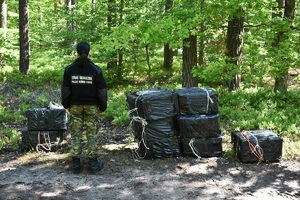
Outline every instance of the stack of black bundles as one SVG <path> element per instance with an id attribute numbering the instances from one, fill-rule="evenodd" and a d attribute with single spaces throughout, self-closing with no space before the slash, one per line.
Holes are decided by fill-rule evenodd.
<path id="1" fill-rule="evenodd" d="M 50 151 L 54 149 L 50 147 L 57 142 L 58 136 L 62 141 L 62 136 L 67 128 L 67 114 L 64 108 L 60 107 L 59 108 L 55 107 L 47 108 L 34 108 L 28 109 L 26 113 L 27 121 L 27 129 L 22 130 L 22 135 L 21 150 L 30 150 L 34 149 L 39 150 L 45 150 Z"/>
<path id="2" fill-rule="evenodd" d="M 175 157 L 180 154 L 180 150 L 176 130 L 174 124 L 174 118 L 177 114 L 176 99 L 173 92 L 166 89 L 154 88 L 142 91 L 133 92 L 126 94 L 128 104 L 130 109 L 131 127 L 136 140 L 138 143 L 138 147 L 137 152 L 140 157 L 145 158 L 158 158 Z"/>
<path id="3" fill-rule="evenodd" d="M 175 89 L 174 91 L 178 99 L 178 106 L 179 110 L 177 118 L 180 140 L 180 145 L 182 153 L 185 156 L 210 157 L 217 157 L 222 156 L 222 142 L 221 131 L 218 112 L 219 103 L 218 94 L 215 90 L 209 87 L 194 87 L 190 88 L 185 88 Z"/>

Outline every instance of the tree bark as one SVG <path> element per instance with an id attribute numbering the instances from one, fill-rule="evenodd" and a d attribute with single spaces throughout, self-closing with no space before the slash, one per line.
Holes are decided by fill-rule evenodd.
<path id="1" fill-rule="evenodd" d="M 107 64 L 107 69 L 110 70 L 110 74 L 111 74 L 113 79 L 118 79 L 122 78 L 122 74 L 120 69 L 118 65 L 118 55 L 116 51 L 112 51 L 109 56 L 109 60 Z M 109 0 L 107 1 L 108 9 L 107 23 L 108 25 L 108 34 L 111 34 L 111 29 L 117 25 L 117 18 L 116 1 L 114 0 Z M 117 38 L 112 38 L 112 40 L 115 40 Z"/>
<path id="2" fill-rule="evenodd" d="M 183 57 L 182 76 L 182 87 L 197 87 L 198 85 L 198 81 L 197 77 L 193 77 L 192 71 L 193 67 L 197 67 L 197 36 L 193 35 L 190 35 L 189 38 L 185 38 L 183 41 Z"/>
<path id="3" fill-rule="evenodd" d="M 170 46 L 169 43 L 166 43 L 164 46 L 164 65 L 165 69 L 169 70 L 170 71 L 172 67 L 173 63 L 174 50 L 169 47 Z M 173 0 L 166 0 L 165 9 L 166 12 L 170 10 L 172 8 L 173 4 Z"/>
<path id="4" fill-rule="evenodd" d="M 295 13 L 295 0 L 277 0 L 278 4 L 278 5 L 280 8 L 284 8 L 284 13 L 283 17 L 285 21 L 286 20 L 290 21 L 292 27 Z M 288 68 L 287 70 L 283 72 L 277 77 L 275 79 L 274 91 L 285 92 L 287 92 L 288 86 Z M 281 31 L 282 32 L 277 33 L 277 37 L 275 41 L 274 40 L 273 45 L 275 48 L 279 48 L 279 43 L 281 42 L 282 36 L 285 33 Z"/>
<path id="5" fill-rule="evenodd" d="M 7 5 L 6 0 L 0 0 L 1 10 L 1 16 L 0 20 L 1 28 L 3 31 L 2 36 L 4 40 L 6 39 L 6 35 L 7 23 Z"/>
<path id="6" fill-rule="evenodd" d="M 225 80 L 225 84 L 228 88 L 230 90 L 234 90 L 239 89 L 241 80 L 241 75 L 237 73 L 234 72 L 239 70 L 242 58 L 243 38 L 242 40 L 244 30 L 244 26 L 243 9 L 241 8 L 237 10 L 237 15 L 233 17 L 233 19 L 229 21 L 228 22 L 227 38 L 226 49 L 226 53 L 227 59 L 226 63 L 228 66 L 226 73 L 233 74 L 232 79 L 230 80 Z"/>
<path id="7" fill-rule="evenodd" d="M 28 0 L 19 0 L 19 34 L 20 50 L 20 54 L 19 71 L 26 75 L 29 74 L 30 69 L 29 66 L 30 51 L 29 34 L 29 19 Z"/>
<path id="8" fill-rule="evenodd" d="M 65 0 L 67 12 L 71 15 L 72 13 L 72 7 L 76 5 L 76 1 L 74 0 Z M 68 22 L 67 21 L 68 30 L 72 32 L 75 32 L 76 28 L 76 22 L 72 20 Z M 68 41 L 68 46 L 73 46 L 75 43 L 75 39 L 70 39 L 72 40 Z"/>

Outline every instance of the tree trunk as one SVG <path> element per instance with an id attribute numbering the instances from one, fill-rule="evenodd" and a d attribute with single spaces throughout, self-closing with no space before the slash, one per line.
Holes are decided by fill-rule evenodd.
<path id="1" fill-rule="evenodd" d="M 173 63 L 173 59 L 174 53 L 173 49 L 170 48 L 168 43 L 167 42 L 164 46 L 164 65 L 165 69 L 169 70 L 170 71 L 172 67 Z M 165 9 L 166 13 L 167 12 L 172 8 L 173 4 L 173 0 L 166 0 Z"/>
<path id="2" fill-rule="evenodd" d="M 117 76 L 119 80 L 122 79 L 122 73 L 123 75 L 122 71 L 124 63 L 124 55 L 122 49 L 119 49 L 118 58 L 118 72 Z M 120 11 L 119 9 L 120 19 L 119 17 L 120 21 L 119 24 L 120 26 L 123 21 L 123 13 L 124 15 L 123 11 L 124 13 L 125 0 L 121 0 L 120 3 Z"/>
<path id="3" fill-rule="evenodd" d="M 147 74 L 148 76 L 148 81 L 147 81 L 150 87 L 152 87 L 153 83 L 152 85 L 151 69 L 150 59 L 149 50 L 149 46 L 147 46 L 149 45 L 145 46 L 146 56 L 146 60 L 148 68 Z"/>
<path id="4" fill-rule="evenodd" d="M 4 40 L 6 39 L 6 35 L 7 23 L 7 5 L 6 0 L 0 0 L 1 10 L 1 16 L 0 20 L 2 21 L 0 21 L 2 32 L 3 30 L 2 36 Z"/>
<path id="5" fill-rule="evenodd" d="M 20 54 L 19 71 L 23 73 L 24 74 L 29 74 L 30 69 L 29 66 L 30 51 L 29 38 L 29 19 L 28 0 L 19 0 L 19 34 L 20 50 Z"/>
<path id="6" fill-rule="evenodd" d="M 171 70 L 173 63 L 173 59 L 174 53 L 173 49 L 170 48 L 168 43 L 167 42 L 164 46 L 164 64 L 165 70 L 166 68 L 169 72 Z"/>
<path id="7" fill-rule="evenodd" d="M 69 14 L 71 15 L 72 13 L 72 7 L 76 5 L 76 1 L 74 0 L 65 0 L 66 6 L 66 8 Z M 72 21 L 67 22 L 68 30 L 72 32 L 75 32 L 76 28 L 76 22 L 72 20 Z M 70 39 L 72 40 L 68 41 L 68 46 L 73 46 L 75 43 L 76 42 L 75 39 Z"/>
<path id="8" fill-rule="evenodd" d="M 205 43 L 204 36 L 205 26 L 204 22 L 201 22 L 199 26 L 201 37 L 200 35 L 199 42 L 199 48 L 198 65 L 201 66 L 203 69 L 204 65 L 204 61 L 205 51 L 204 53 Z M 202 14 L 202 12 L 203 12 L 205 0 L 201 0 L 200 10 Z"/>
<path id="9" fill-rule="evenodd" d="M 228 21 L 227 39 L 226 48 L 226 53 L 227 59 L 226 63 L 228 66 L 226 73 L 233 74 L 231 80 L 225 80 L 225 84 L 228 88 L 230 90 L 234 90 L 239 89 L 241 80 L 241 75 L 235 72 L 240 70 L 239 69 L 241 62 L 242 58 L 243 38 L 242 40 L 244 30 L 244 26 L 243 9 L 241 8 L 236 11 L 237 12 L 236 16 L 234 16 L 232 20 Z"/>
<path id="10" fill-rule="evenodd" d="M 107 64 L 107 69 L 110 70 L 110 74 L 111 74 L 113 79 L 117 79 L 121 78 L 121 73 L 119 68 L 118 67 L 118 54 L 114 51 L 112 52 L 110 52 L 109 59 L 109 60 Z M 107 1 L 108 9 L 107 23 L 108 25 L 108 34 L 112 33 L 111 32 L 111 29 L 117 25 L 116 18 L 116 1 L 114 0 L 109 0 Z M 112 38 L 113 41 L 116 38 Z"/>
<path id="11" fill-rule="evenodd" d="M 277 0 L 278 4 L 278 5 L 280 8 L 284 8 L 284 16 L 283 14 L 284 20 L 290 21 L 292 27 L 295 11 L 295 0 Z M 285 92 L 287 92 L 288 86 L 288 68 L 287 70 L 281 73 L 280 76 L 275 78 L 275 80 L 274 91 Z M 281 40 L 281 36 L 285 33 L 283 32 L 282 31 L 277 34 L 277 38 L 276 39 L 273 43 L 273 45 L 275 48 L 279 48 L 279 44 Z"/>
<path id="12" fill-rule="evenodd" d="M 183 58 L 182 77 L 182 87 L 197 87 L 198 85 L 198 81 L 197 77 L 193 77 L 192 71 L 193 67 L 197 67 L 197 36 L 193 35 L 190 35 L 189 38 L 185 38 L 183 41 Z"/>

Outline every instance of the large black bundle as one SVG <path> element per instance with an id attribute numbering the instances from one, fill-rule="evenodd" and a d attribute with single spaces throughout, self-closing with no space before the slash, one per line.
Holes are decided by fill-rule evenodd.
<path id="1" fill-rule="evenodd" d="M 222 138 L 220 137 L 213 137 L 211 138 L 182 138 L 180 139 L 181 143 L 181 148 L 183 155 L 188 156 L 192 156 L 211 157 L 221 157 L 222 155 Z"/>
<path id="2" fill-rule="evenodd" d="M 66 109 L 58 109 L 38 108 L 31 108 L 33 109 L 29 109 L 26 113 L 28 125 L 27 129 L 31 131 L 48 130 L 66 130 L 67 128 L 67 114 L 65 110 Z"/>
<path id="3" fill-rule="evenodd" d="M 152 120 L 145 121 L 147 120 L 138 121 L 132 120 L 132 124 L 131 125 L 133 132 L 134 135 L 136 139 L 141 139 L 144 135 L 145 137 L 146 134 L 147 138 L 151 138 L 159 140 L 162 138 L 177 136 L 177 132 L 175 126 L 173 118 L 164 118 L 166 119 L 156 120 Z"/>
<path id="4" fill-rule="evenodd" d="M 253 130 L 249 131 L 243 131 L 245 132 L 237 131 L 232 133 L 232 137 L 233 147 L 237 154 L 237 158 L 242 162 L 256 162 L 260 159 L 252 153 L 256 152 L 260 153 L 264 161 L 278 161 L 282 154 L 282 146 L 283 140 L 279 137 L 273 132 L 269 130 Z M 253 147 L 254 147 L 256 151 L 253 151 Z"/>
<path id="5" fill-rule="evenodd" d="M 146 90 L 135 92 L 130 93 L 126 94 L 127 100 L 129 106 L 129 110 L 136 109 L 135 111 L 131 113 L 131 117 L 137 116 L 143 118 L 147 120 L 158 120 L 160 119 L 172 117 L 177 114 L 176 103 L 175 101 L 176 99 L 173 92 L 166 89 L 154 88 Z"/>
<path id="6" fill-rule="evenodd" d="M 138 140 L 138 147 L 137 151 L 140 157 L 145 158 L 161 158 L 176 157 L 180 155 L 180 149 L 178 143 L 177 137 L 176 136 L 172 136 L 170 137 L 157 138 L 147 137 L 143 139 L 145 140 Z"/>
<path id="7" fill-rule="evenodd" d="M 182 115 L 206 114 L 214 114 L 218 113 L 219 102 L 218 93 L 213 89 L 209 87 L 193 87 L 191 88 L 185 88 L 175 89 L 174 91 L 177 96 L 178 100 L 179 112 Z"/>
<path id="8" fill-rule="evenodd" d="M 43 150 L 50 150 L 48 151 L 54 150 L 53 145 L 58 142 L 59 132 L 57 131 L 34 131 L 22 130 L 21 135 L 21 149 L 22 151 L 27 150 L 34 150 L 38 149 Z"/>
<path id="9" fill-rule="evenodd" d="M 217 114 L 213 114 L 215 115 L 181 115 L 177 117 L 179 128 L 179 133 L 180 137 L 185 138 L 200 138 L 217 137 L 221 135 L 221 132 L 219 120 L 219 115 Z"/>
<path id="10" fill-rule="evenodd" d="M 143 157 L 147 158 L 151 158 L 155 157 L 157 158 L 168 157 L 172 157 L 177 156 L 180 152 L 179 144 L 177 138 L 177 133 L 173 123 L 173 118 L 167 118 L 159 120 L 151 121 L 133 121 L 133 130 L 135 137 L 139 144 L 138 150 Z"/>

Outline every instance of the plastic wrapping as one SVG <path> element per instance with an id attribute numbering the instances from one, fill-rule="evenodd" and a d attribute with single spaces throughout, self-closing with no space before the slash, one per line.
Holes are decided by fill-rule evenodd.
<path id="1" fill-rule="evenodd" d="M 147 125 L 146 123 L 143 130 L 143 123 L 139 121 L 133 121 L 133 132 L 136 139 L 140 139 L 143 137 L 143 133 L 146 138 L 151 138 L 159 140 L 162 138 L 177 136 L 177 131 L 174 126 L 175 125 L 173 119 L 171 118 L 168 118 L 159 120 L 151 121 L 146 121 Z"/>
<path id="2" fill-rule="evenodd" d="M 237 158 L 242 162 L 258 162 L 258 158 L 254 155 L 249 147 L 249 142 L 246 140 L 248 139 L 254 147 L 257 143 L 263 151 L 263 159 L 266 161 L 278 161 L 282 155 L 282 145 L 283 141 L 282 138 L 278 137 L 275 133 L 269 130 L 252 130 L 250 131 L 245 131 L 245 136 L 243 136 L 241 131 L 237 131 L 232 133 L 232 141 L 234 150 L 237 152 Z"/>
<path id="3" fill-rule="evenodd" d="M 28 125 L 27 123 L 28 129 L 28 130 L 33 131 L 37 131 L 42 130 L 46 131 L 47 130 L 66 130 L 67 128 L 67 114 L 65 110 L 66 109 L 57 109 L 37 108 L 31 108 L 33 109 L 29 109 L 26 113 Z"/>
<path id="4" fill-rule="evenodd" d="M 145 144 L 143 141 L 139 140 L 138 144 L 138 148 L 137 152 L 138 152 L 140 157 L 145 158 L 161 158 L 176 157 L 180 155 L 180 149 L 178 143 L 177 137 L 175 136 L 170 137 L 156 138 L 148 137 L 145 140 Z"/>
<path id="5" fill-rule="evenodd" d="M 219 102 L 218 93 L 213 89 L 209 87 L 193 87 L 191 88 L 185 88 L 175 89 L 174 92 L 177 96 L 178 100 L 179 114 L 182 115 L 206 114 L 217 114 L 218 112 Z"/>
<path id="6" fill-rule="evenodd" d="M 36 150 L 37 144 L 44 145 L 44 147 L 49 148 L 48 145 L 51 145 L 52 147 L 52 144 L 57 142 L 58 141 L 59 133 L 58 131 L 34 131 L 22 130 L 21 134 L 21 149 L 22 151 L 29 150 Z"/>
<path id="7" fill-rule="evenodd" d="M 180 140 L 181 144 L 182 152 L 184 156 L 191 156 L 210 157 L 221 157 L 222 155 L 222 138 L 220 137 L 214 137 L 210 138 L 181 138 Z"/>
<path id="8" fill-rule="evenodd" d="M 180 137 L 185 138 L 200 138 L 217 137 L 221 135 L 221 131 L 219 123 L 219 117 L 218 113 L 213 115 L 189 115 L 185 116 L 185 115 L 178 116 L 177 121 L 178 119 L 179 133 Z"/>
<path id="9" fill-rule="evenodd" d="M 147 158 L 151 158 L 155 157 L 157 158 L 168 157 L 172 157 L 177 156 L 180 152 L 179 144 L 177 138 L 177 133 L 173 123 L 173 118 L 167 118 L 159 120 L 151 121 L 147 121 L 143 128 L 143 123 L 139 122 L 134 122 L 134 126 L 133 128 L 135 137 L 140 145 L 138 150 L 143 157 Z"/>
<path id="10" fill-rule="evenodd" d="M 146 120 L 158 120 L 160 119 L 172 117 L 177 114 L 176 103 L 176 99 L 173 92 L 166 89 L 154 88 L 150 89 L 144 91 L 134 92 L 126 94 L 128 105 L 129 103 L 129 108 L 130 110 L 135 109 L 137 109 L 131 113 L 131 117 L 137 116 L 142 118 Z"/>

